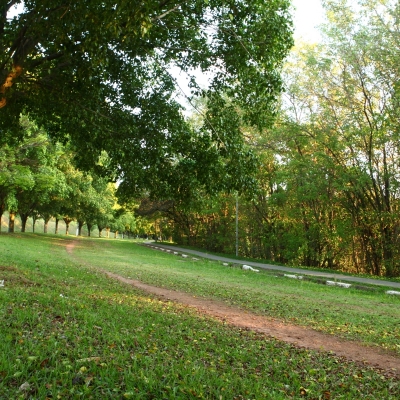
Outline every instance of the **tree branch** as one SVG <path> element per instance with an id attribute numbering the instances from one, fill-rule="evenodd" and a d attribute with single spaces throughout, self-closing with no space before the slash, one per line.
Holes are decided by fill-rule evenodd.
<path id="1" fill-rule="evenodd" d="M 36 60 L 32 63 L 29 65 L 30 69 L 32 70 L 39 65 L 47 61 L 49 61 L 62 57 L 64 54 L 64 52 L 58 52 L 44 57 L 40 59 Z"/>
<path id="2" fill-rule="evenodd" d="M 173 9 L 168 10 L 162 14 L 158 16 L 152 18 L 152 22 L 154 22 L 156 20 L 160 20 L 170 13 L 175 11 L 176 10 L 181 6 L 179 5 L 176 6 L 172 8 Z"/>

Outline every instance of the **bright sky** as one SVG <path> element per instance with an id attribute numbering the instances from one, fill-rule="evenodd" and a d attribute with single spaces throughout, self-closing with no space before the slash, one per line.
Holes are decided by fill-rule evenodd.
<path id="1" fill-rule="evenodd" d="M 324 14 L 323 9 L 321 4 L 321 0 L 292 0 L 292 3 L 295 9 L 293 18 L 295 29 L 294 35 L 296 40 L 301 38 L 305 41 L 311 41 L 315 42 L 320 40 L 320 36 L 318 31 L 315 27 L 323 23 L 324 18 Z"/>

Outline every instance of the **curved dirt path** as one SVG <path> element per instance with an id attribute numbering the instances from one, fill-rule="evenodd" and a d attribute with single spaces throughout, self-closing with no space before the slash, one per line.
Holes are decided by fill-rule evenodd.
<path id="1" fill-rule="evenodd" d="M 163 300 L 172 301 L 180 303 L 196 309 L 197 311 L 237 327 L 253 330 L 297 346 L 320 351 L 331 352 L 340 357 L 379 369 L 384 370 L 385 374 L 396 375 L 400 378 L 400 358 L 391 355 L 378 348 L 367 347 L 310 329 L 285 323 L 278 320 L 257 315 L 225 304 L 217 301 L 196 297 L 186 293 L 145 284 L 137 280 L 129 279 L 113 273 L 103 270 L 107 276 L 152 294 Z"/>
<path id="2" fill-rule="evenodd" d="M 196 297 L 184 292 L 162 288 L 146 284 L 140 281 L 126 278 L 120 275 L 104 270 L 100 270 L 107 276 L 156 296 L 162 300 L 177 302 L 195 309 L 200 313 L 204 314 L 240 328 L 252 330 L 291 344 L 313 350 L 330 352 L 337 356 L 363 365 L 367 365 L 380 370 L 386 375 L 400 377 L 400 357 L 390 354 L 379 348 L 364 346 L 352 341 L 348 341 L 307 328 L 285 323 L 279 320 L 254 314 L 238 308 L 230 306 L 220 301 Z M 72 241 L 65 248 L 71 256 L 76 242 Z"/>

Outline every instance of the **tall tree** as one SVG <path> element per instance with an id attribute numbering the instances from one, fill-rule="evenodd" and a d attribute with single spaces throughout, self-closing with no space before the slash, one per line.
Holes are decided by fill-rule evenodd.
<path id="1" fill-rule="evenodd" d="M 324 2 L 327 10 L 328 22 L 325 28 L 325 40 L 322 46 L 310 46 L 300 49 L 290 69 L 287 96 L 284 104 L 286 108 L 285 129 L 293 133 L 282 146 L 286 151 L 285 165 L 290 167 L 293 177 L 288 180 L 295 191 L 304 220 L 304 230 L 311 234 L 313 254 L 324 253 L 322 260 L 335 254 L 334 248 L 339 251 L 337 236 L 344 243 L 351 243 L 352 249 L 346 255 L 357 269 L 379 275 L 383 273 L 389 276 L 400 273 L 398 261 L 399 223 L 397 219 L 399 183 L 397 161 L 399 157 L 398 105 L 399 95 L 398 90 L 400 50 L 398 43 L 400 9 L 397 2 L 371 0 L 359 2 L 357 7 L 352 2 L 331 0 Z"/>
<path id="2" fill-rule="evenodd" d="M 34 183 L 31 188 L 21 188 L 16 191 L 15 195 L 18 205 L 17 209 L 21 220 L 21 231 L 25 232 L 28 217 L 39 216 L 39 210 L 48 205 L 51 201 L 51 196 L 59 185 L 57 181 L 63 178 L 61 171 L 58 170 L 55 160 L 57 156 L 55 148 L 48 140 L 47 136 L 30 120 L 25 116 L 21 116 L 21 124 L 25 131 L 25 138 L 23 144 L 23 155 L 25 163 L 28 167 Z"/>

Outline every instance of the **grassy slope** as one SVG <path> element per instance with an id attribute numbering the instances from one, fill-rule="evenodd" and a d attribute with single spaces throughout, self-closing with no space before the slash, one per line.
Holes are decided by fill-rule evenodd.
<path id="1" fill-rule="evenodd" d="M 222 267 L 220 263 L 207 260 L 199 262 L 174 256 L 170 254 L 128 244 L 124 242 L 104 242 L 102 252 L 98 251 L 98 241 L 92 241 L 89 246 L 85 246 L 82 250 L 78 247 L 74 252 L 82 259 L 99 267 L 152 284 L 186 291 L 200 295 L 222 299 L 229 303 L 266 315 L 280 318 L 322 331 L 336 334 L 348 339 L 352 339 L 394 351 L 400 355 L 400 298 L 386 295 L 385 288 L 378 288 L 373 292 L 361 292 L 355 289 L 348 289 L 328 287 L 305 281 L 291 280 L 277 277 L 274 273 L 263 271 L 257 274 L 239 269 Z M 110 265 L 107 255 L 112 256 L 117 249 L 117 254 Z"/>
<path id="2" fill-rule="evenodd" d="M 236 329 L 197 315 L 185 307 L 158 301 L 136 290 L 107 279 L 95 270 L 99 267 L 161 286 L 174 287 L 201 295 L 215 297 L 266 314 L 280 317 L 395 350 L 399 341 L 400 299 L 387 296 L 380 292 L 372 294 L 277 278 L 266 273 L 250 274 L 209 261 L 187 261 L 172 255 L 156 252 L 129 242 L 100 239 L 80 239 L 71 258 L 64 248 L 71 239 L 63 237 L 23 234 L 8 235 L 2 234 L 0 238 L 0 280 L 5 279 L 5 286 L 0 291 L 0 399 L 20 398 L 167 399 L 205 398 L 210 399 L 287 399 L 291 398 L 336 399 L 396 399 L 400 397 L 400 383 L 367 368 L 361 368 L 327 355 L 299 349 L 253 333 Z"/>

